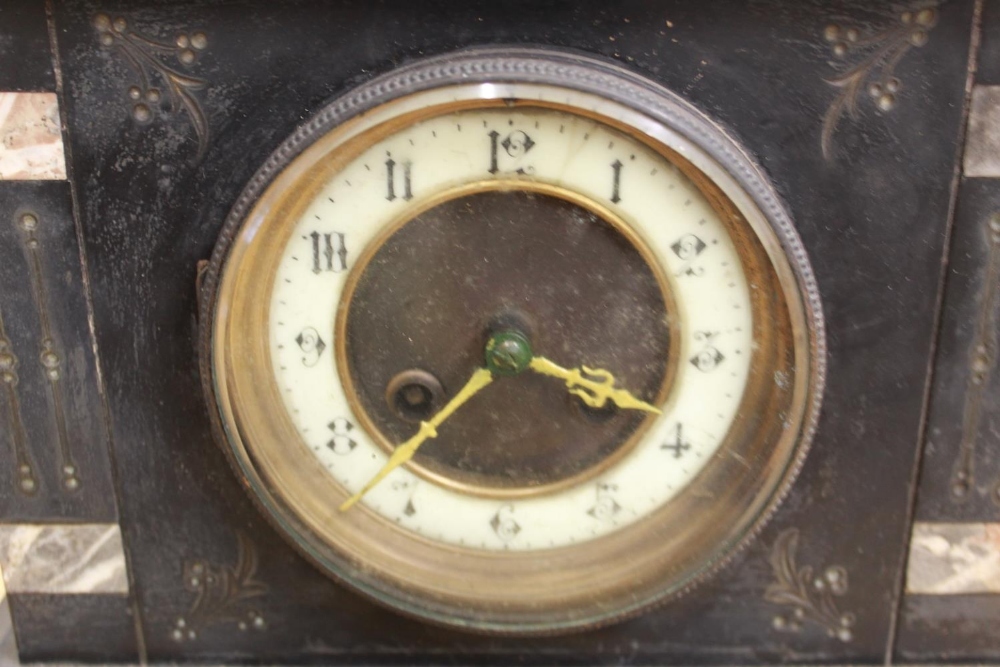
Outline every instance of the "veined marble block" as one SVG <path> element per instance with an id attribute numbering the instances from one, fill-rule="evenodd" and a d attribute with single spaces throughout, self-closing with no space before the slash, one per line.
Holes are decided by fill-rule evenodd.
<path id="1" fill-rule="evenodd" d="M 907 578 L 907 589 L 908 593 L 940 595 L 1000 593 L 1000 523 L 929 523 L 917 522 L 913 529 Z"/>
<path id="2" fill-rule="evenodd" d="M 118 524 L 39 525 L 35 524 L 0 524 L 0 565 L 7 590 L 12 593 L 89 594 L 128 594 L 128 583 L 121 534 Z"/>
<path id="3" fill-rule="evenodd" d="M 66 178 L 65 158 L 57 97 L 55 93 L 0 92 L 0 180 L 61 180 Z"/>
<path id="4" fill-rule="evenodd" d="M 978 85 L 973 88 L 963 169 L 965 175 L 971 177 L 1000 177 L 1000 86 L 988 86 Z"/>
<path id="5" fill-rule="evenodd" d="M 10 613 L 9 604 L 6 599 L 0 599 L 0 664 L 7 666 L 19 665 L 20 662 L 13 631 L 12 621 Z"/>
<path id="6" fill-rule="evenodd" d="M 3 580 L 2 571 L 0 571 L 0 664 L 7 665 L 7 664 L 14 665 L 19 664 L 18 655 L 13 634 L 13 627 L 10 613 L 9 604 L 6 599 L 6 591 Z"/>

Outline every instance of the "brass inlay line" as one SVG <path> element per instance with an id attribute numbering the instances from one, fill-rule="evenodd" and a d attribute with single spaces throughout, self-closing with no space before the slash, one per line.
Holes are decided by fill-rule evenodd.
<path id="1" fill-rule="evenodd" d="M 18 359 L 14 353 L 5 329 L 2 311 L 0 309 L 0 380 L 5 385 L 8 402 L 8 410 L 12 426 L 11 433 L 14 454 L 17 465 L 15 473 L 16 485 L 19 491 L 29 496 L 37 491 L 38 486 L 32 462 L 27 449 L 27 438 L 23 423 L 17 387 L 19 380 L 17 372 Z"/>
<path id="2" fill-rule="evenodd" d="M 20 217 L 20 226 L 25 236 L 25 242 L 32 279 L 32 292 L 42 331 L 39 360 L 47 380 L 52 401 L 56 427 L 63 489 L 70 492 L 76 491 L 81 484 L 70 446 L 62 391 L 61 378 L 62 357 L 54 337 L 50 318 L 47 294 L 45 289 L 38 240 L 35 234 L 39 221 L 35 214 L 27 213 Z"/>
<path id="3" fill-rule="evenodd" d="M 995 214 L 989 219 L 987 232 L 990 243 L 990 251 L 982 301 L 978 313 L 976 332 L 970 360 L 970 374 L 968 379 L 963 413 L 961 437 L 958 456 L 952 477 L 951 492 L 954 500 L 964 500 L 974 486 L 974 457 L 984 392 L 991 371 L 996 361 L 996 344 L 997 332 L 994 314 L 997 297 L 1000 292 L 1000 214 Z M 1000 480 L 993 490 L 994 501 L 1000 502 Z"/>

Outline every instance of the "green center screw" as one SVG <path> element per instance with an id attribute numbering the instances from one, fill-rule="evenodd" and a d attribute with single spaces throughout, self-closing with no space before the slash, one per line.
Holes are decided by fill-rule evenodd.
<path id="1" fill-rule="evenodd" d="M 508 330 L 494 333 L 489 339 L 486 345 L 485 352 L 486 368 L 495 374 L 509 376 L 517 375 L 527 369 L 534 355 L 529 341 L 526 336 L 516 331 Z"/>

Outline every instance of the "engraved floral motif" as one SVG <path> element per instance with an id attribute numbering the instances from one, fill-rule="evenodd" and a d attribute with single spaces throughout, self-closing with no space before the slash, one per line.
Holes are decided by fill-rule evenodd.
<path id="1" fill-rule="evenodd" d="M 126 19 L 119 17 L 113 19 L 106 14 L 98 14 L 93 22 L 103 46 L 117 49 L 137 74 L 140 83 L 127 89 L 133 119 L 142 124 L 149 123 L 160 113 L 167 113 L 162 105 L 164 93 L 154 82 L 157 76 L 165 87 L 170 103 L 170 112 L 175 113 L 183 110 L 188 116 L 196 134 L 198 144 L 197 157 L 201 157 L 207 148 L 209 136 L 208 121 L 195 92 L 208 87 L 207 81 L 184 73 L 166 63 L 165 59 L 172 56 L 184 67 L 194 64 L 209 44 L 204 32 L 178 34 L 172 44 L 145 37 L 131 29 Z"/>
<path id="2" fill-rule="evenodd" d="M 814 574 L 813 566 L 797 567 L 796 556 L 799 540 L 799 530 L 792 528 L 781 532 L 772 549 L 770 561 L 776 581 L 767 588 L 764 596 L 767 601 L 793 608 L 789 614 L 778 614 L 773 617 L 772 626 L 777 630 L 787 632 L 799 632 L 804 622 L 812 622 L 823 628 L 830 637 L 835 637 L 843 642 L 850 642 L 853 638 L 852 628 L 855 622 L 854 613 L 840 611 L 835 600 L 848 592 L 848 575 L 843 567 L 835 565 Z"/>
<path id="3" fill-rule="evenodd" d="M 248 601 L 265 595 L 268 590 L 267 586 L 255 578 L 258 564 L 256 550 L 246 534 L 239 532 L 237 536 L 237 562 L 233 565 L 215 565 L 203 560 L 196 560 L 184 563 L 184 587 L 196 595 L 187 615 L 177 618 L 171 631 L 171 638 L 176 642 L 195 641 L 204 628 L 225 623 L 234 623 L 240 631 L 263 631 L 267 629 L 267 624 L 262 614 L 248 605 Z"/>
<path id="4" fill-rule="evenodd" d="M 825 82 L 838 89 L 838 93 L 829 106 L 824 116 L 821 138 L 822 153 L 827 159 L 831 156 L 833 134 L 845 111 L 852 119 L 857 119 L 859 100 L 866 96 L 871 99 L 880 112 L 889 112 L 894 108 L 903 84 L 895 75 L 895 68 L 911 48 L 924 46 L 938 19 L 938 11 L 932 6 L 901 12 L 898 17 L 898 23 L 875 34 L 866 36 L 856 27 L 847 27 L 831 23 L 824 28 L 824 36 L 836 58 L 857 58 L 848 68 Z"/>
<path id="5" fill-rule="evenodd" d="M 974 455 L 984 396 L 990 374 L 996 363 L 998 334 L 996 313 L 1000 296 L 1000 213 L 995 213 L 988 219 L 986 232 L 989 245 L 989 255 L 983 293 L 977 317 L 975 335 L 971 352 L 963 412 L 961 438 L 958 455 L 954 467 L 951 482 L 951 496 L 954 501 L 963 501 L 974 487 Z M 994 501 L 1000 505 L 1000 479 L 993 486 L 992 496 Z"/>

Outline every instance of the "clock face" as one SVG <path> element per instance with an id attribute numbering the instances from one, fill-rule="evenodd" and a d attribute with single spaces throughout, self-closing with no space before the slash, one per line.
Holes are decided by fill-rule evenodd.
<path id="1" fill-rule="evenodd" d="M 224 447 L 261 507 L 298 548 L 325 572 L 404 612 L 463 628 L 503 632 L 549 632 L 609 622 L 668 597 L 714 569 L 767 518 L 801 461 L 818 404 L 822 335 L 808 268 L 792 230 L 763 182 L 735 153 L 727 166 L 705 148 L 724 135 L 668 93 L 602 64 L 537 51 L 505 57 L 472 53 L 459 57 L 457 71 L 432 61 L 363 88 L 334 103 L 276 153 L 230 219 L 206 281 L 212 300 L 203 364 Z M 406 90 L 415 73 L 435 74 L 437 83 Z M 487 64 L 514 63 L 513 74 L 489 74 Z M 596 79 L 610 92 L 589 90 Z"/>
<path id="2" fill-rule="evenodd" d="M 557 378 L 528 373 L 498 380 L 455 413 L 413 459 L 366 493 L 361 504 L 406 529 L 435 541 L 485 550 L 538 550 L 586 542 L 639 520 L 665 504 L 712 458 L 735 419 L 748 382 L 753 347 L 750 287 L 739 253 L 720 215 L 689 178 L 660 153 L 608 124 L 571 111 L 519 105 L 509 108 L 476 108 L 437 115 L 396 130 L 364 149 L 318 189 L 292 224 L 272 284 L 267 333 L 275 380 L 297 433 L 324 469 L 351 494 L 356 493 L 385 465 L 389 452 L 442 406 L 484 362 L 484 344 L 495 331 L 516 330 L 528 337 L 535 352 L 569 368 L 584 365 L 609 371 L 620 384 L 664 413 L 589 407 Z"/>

